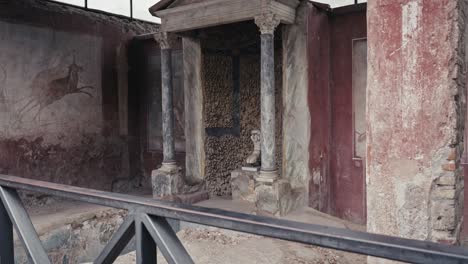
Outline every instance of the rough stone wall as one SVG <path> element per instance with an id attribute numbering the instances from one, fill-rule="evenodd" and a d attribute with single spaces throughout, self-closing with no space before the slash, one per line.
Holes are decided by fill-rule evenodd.
<path id="1" fill-rule="evenodd" d="M 462 191 L 460 159 L 463 148 L 464 117 L 465 109 L 465 51 L 464 42 L 465 22 L 464 1 L 443 0 L 421 1 L 416 0 L 392 2 L 377 0 L 368 2 L 368 46 L 369 55 L 367 124 L 367 199 L 368 231 L 411 238 L 451 243 L 457 243 L 462 207 Z"/>
<path id="2" fill-rule="evenodd" d="M 232 72 L 233 68 L 233 63 L 230 56 L 216 55 L 206 55 L 204 58 L 204 70 L 205 74 L 204 81 L 205 127 L 208 128 L 229 128 L 234 125 L 232 115 L 234 109 L 233 82 L 233 76 Z"/>
<path id="3" fill-rule="evenodd" d="M 126 64 L 126 49 L 129 41 L 134 35 L 155 31 L 157 25 L 87 11 L 46 1 L 32 0 L 2 1 L 0 11 L 0 93 L 0 173 L 87 187 L 110 190 L 120 179 L 129 179 L 129 145 L 131 141 L 129 137 L 128 111 L 128 81 Z M 78 76 L 74 85 L 73 76 Z M 68 81 L 69 87 L 62 84 Z"/>
<path id="4" fill-rule="evenodd" d="M 208 54 L 204 54 L 203 59 L 203 67 L 204 79 L 203 77 L 205 128 L 231 128 L 233 125 L 232 113 L 233 109 L 233 81 L 232 70 L 233 64 L 230 56 Z M 236 168 L 242 161 L 242 153 L 236 150 L 241 144 L 240 138 L 234 135 L 225 134 L 219 137 L 207 135 L 205 143 L 206 161 L 206 185 L 211 195 L 216 195 L 221 196 L 230 194 L 230 172 Z"/>
<path id="5" fill-rule="evenodd" d="M 239 74 L 240 96 L 240 135 L 206 136 L 205 146 L 206 158 L 206 185 L 211 195 L 222 196 L 231 195 L 230 173 L 242 166 L 245 159 L 253 149 L 250 137 L 252 129 L 260 129 L 260 56 L 245 54 L 240 56 Z M 203 68 L 204 72 L 204 80 L 205 108 L 205 124 L 215 127 L 230 128 L 232 123 L 232 85 L 228 82 L 232 79 L 231 56 L 204 54 Z M 276 93 L 276 122 L 277 136 L 276 140 L 277 148 L 277 167 L 281 173 L 282 129 L 282 101 L 281 97 L 282 83 L 282 56 L 281 51 L 277 50 L 275 55 Z"/>

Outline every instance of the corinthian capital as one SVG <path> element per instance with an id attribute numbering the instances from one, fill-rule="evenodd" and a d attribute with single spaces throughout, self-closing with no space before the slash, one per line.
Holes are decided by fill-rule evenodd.
<path id="1" fill-rule="evenodd" d="M 154 38 L 160 45 L 161 49 L 171 49 L 174 45 L 176 39 L 175 35 L 163 31 L 159 31 L 154 34 Z"/>
<path id="2" fill-rule="evenodd" d="M 280 21 L 275 14 L 270 11 L 255 17 L 255 22 L 256 24 L 259 28 L 261 33 L 264 34 L 273 34 L 275 29 L 280 23 Z"/>

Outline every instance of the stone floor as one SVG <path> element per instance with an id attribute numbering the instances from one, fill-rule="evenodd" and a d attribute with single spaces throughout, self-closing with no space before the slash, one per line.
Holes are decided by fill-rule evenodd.
<path id="1" fill-rule="evenodd" d="M 321 263 L 348 263 L 352 264 L 357 263 L 365 263 L 365 257 L 360 255 L 345 253 L 333 250 L 273 239 L 252 235 L 231 231 L 185 223 L 181 225 L 182 229 L 178 235 L 187 250 L 193 258 L 195 263 L 206 264 L 224 263 L 229 264 L 246 264 L 250 263 L 261 264 L 274 264 L 279 263 L 298 264 Z M 353 224 L 321 213 L 311 209 L 305 209 L 288 215 L 285 219 L 357 230 L 364 230 L 364 227 Z M 218 208 L 240 212 L 249 213 L 253 211 L 253 205 L 246 203 L 238 202 L 227 199 L 218 198 L 196 204 L 199 206 Z M 135 253 L 133 252 L 119 258 L 116 263 L 121 264 L 135 263 Z M 166 263 L 163 256 L 158 253 L 159 263 Z"/>

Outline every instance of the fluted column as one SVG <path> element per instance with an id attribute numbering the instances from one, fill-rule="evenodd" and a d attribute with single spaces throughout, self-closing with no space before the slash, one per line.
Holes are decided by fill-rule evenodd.
<path id="1" fill-rule="evenodd" d="M 165 32 L 159 32 L 154 35 L 155 40 L 160 43 L 161 53 L 161 61 L 162 93 L 162 111 L 163 145 L 163 161 L 161 169 L 170 171 L 178 169 L 175 159 L 174 127 L 173 91 L 172 78 L 172 48 L 174 41 L 174 36 Z"/>
<path id="2" fill-rule="evenodd" d="M 274 30 L 280 23 L 279 19 L 272 13 L 267 12 L 255 18 L 255 22 L 259 28 L 261 33 L 261 133 L 262 137 L 261 142 L 261 171 L 257 181 L 264 182 L 273 182 L 278 178 L 278 174 L 276 166 L 275 118 L 275 81 L 274 58 Z"/>

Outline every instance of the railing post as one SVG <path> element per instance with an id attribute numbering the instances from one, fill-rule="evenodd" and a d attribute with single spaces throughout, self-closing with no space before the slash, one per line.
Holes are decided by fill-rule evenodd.
<path id="1" fill-rule="evenodd" d="M 136 263 L 138 264 L 157 263 L 157 247 L 155 242 L 145 226 L 142 221 L 142 217 L 140 215 L 136 217 L 135 226 L 136 224 L 136 238 L 135 236 L 136 242 Z"/>
<path id="2" fill-rule="evenodd" d="M 14 263 L 14 251 L 13 230 L 13 226 L 6 209 L 0 199 L 0 264 L 7 263 Z"/>

